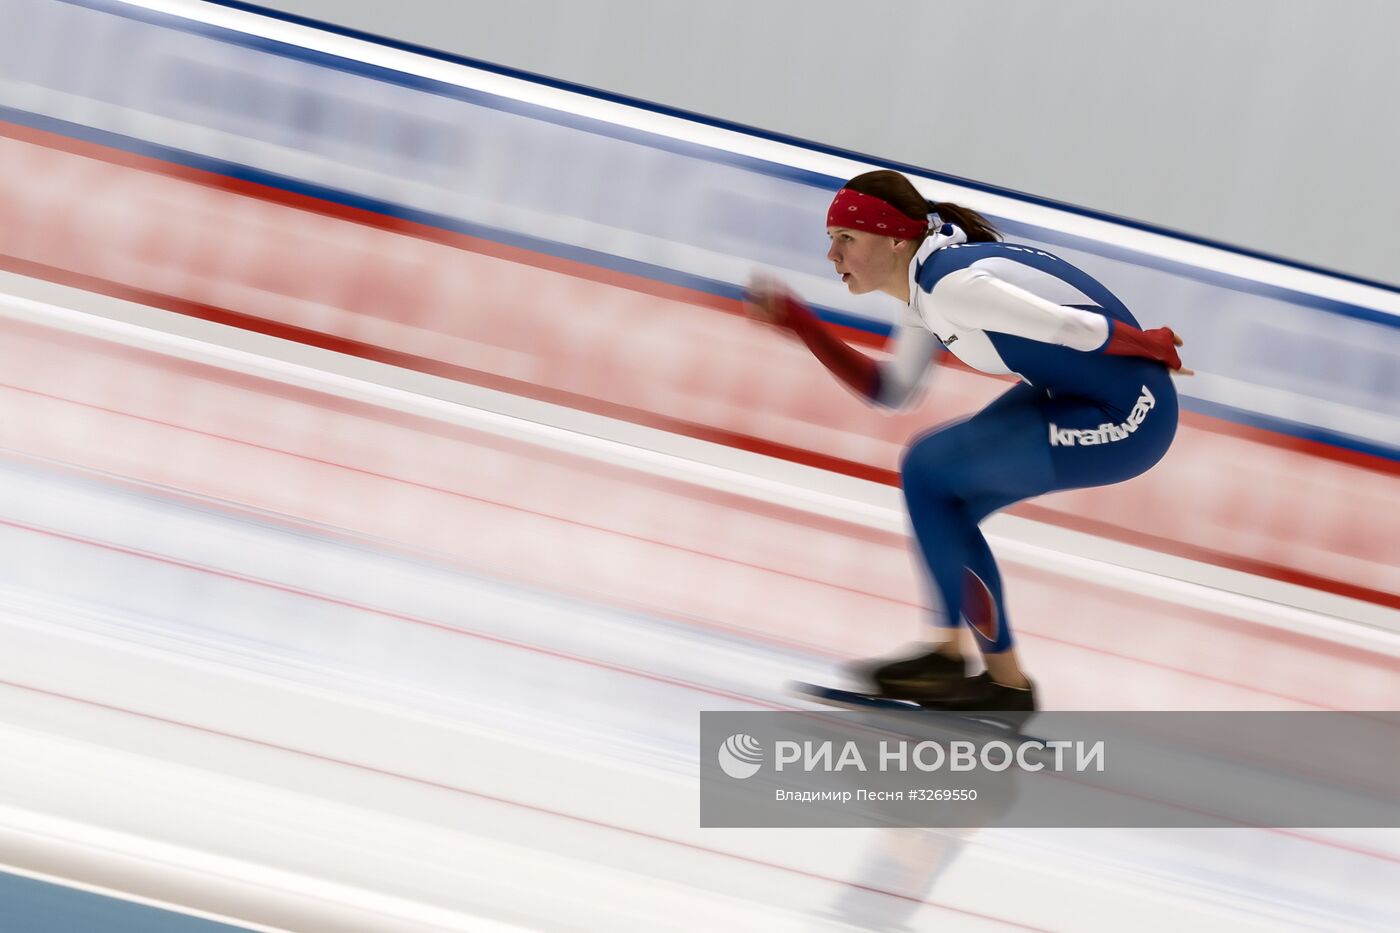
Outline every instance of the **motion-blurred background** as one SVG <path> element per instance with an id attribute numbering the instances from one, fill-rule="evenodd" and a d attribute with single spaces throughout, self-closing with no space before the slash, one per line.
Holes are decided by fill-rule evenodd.
<path id="1" fill-rule="evenodd" d="M 844 392 L 800 346 L 739 316 L 738 295 L 756 268 L 781 276 L 867 352 L 880 353 L 893 310 L 887 298 L 851 299 L 823 261 L 825 204 L 844 179 L 877 164 L 907 170 L 931 197 L 977 207 L 1017 242 L 1049 248 L 1107 283 L 1148 327 L 1169 324 L 1185 337 L 1184 425 L 1166 461 L 1129 484 L 1038 499 L 988 521 L 1026 661 L 1051 709 L 1393 710 L 1400 656 L 1400 356 L 1394 153 L 1400 86 L 1388 40 L 1400 17 L 1391 6 L 1007 4 L 282 2 L 274 12 L 191 0 L 0 0 L 0 726 L 8 751 L 0 785 L 0 930 L 43 930 L 66 910 L 88 910 L 85 929 L 487 930 L 492 929 L 1393 929 L 1400 843 L 1394 831 L 700 830 L 696 806 L 699 710 L 800 708 L 782 686 L 915 641 L 932 609 L 911 552 L 894 474 L 910 436 L 977 409 L 1008 383 L 945 364 L 916 410 L 879 414 Z"/>

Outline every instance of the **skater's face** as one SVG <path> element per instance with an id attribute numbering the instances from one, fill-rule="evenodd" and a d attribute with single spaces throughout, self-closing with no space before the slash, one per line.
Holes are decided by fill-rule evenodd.
<path id="1" fill-rule="evenodd" d="M 827 233 L 831 244 L 826 256 L 852 294 L 863 294 L 875 291 L 897 294 L 907 290 L 907 272 L 912 242 L 843 227 L 827 227 Z"/>

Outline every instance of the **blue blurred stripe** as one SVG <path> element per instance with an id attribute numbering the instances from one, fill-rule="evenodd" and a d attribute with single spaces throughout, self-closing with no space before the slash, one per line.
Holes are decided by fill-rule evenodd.
<path id="1" fill-rule="evenodd" d="M 1181 409 L 1222 421 L 1239 424 L 1269 432 L 1342 449 L 1394 462 L 1400 462 L 1400 449 L 1352 435 L 1339 433 L 1306 423 L 1258 413 L 1228 405 L 1180 394 L 1179 399 Z"/>
<path id="2" fill-rule="evenodd" d="M 8 933 L 245 933 L 251 928 L 231 925 L 7 873 L 0 873 L 0 929 Z"/>

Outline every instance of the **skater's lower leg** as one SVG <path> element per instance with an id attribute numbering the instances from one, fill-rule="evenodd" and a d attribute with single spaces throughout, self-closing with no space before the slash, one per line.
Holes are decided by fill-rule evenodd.
<path id="1" fill-rule="evenodd" d="M 1023 688 L 1029 687 L 1030 682 L 1021 669 L 1014 647 L 998 652 L 983 652 L 983 660 L 988 674 L 995 683 L 1008 687 Z"/>
<path id="2" fill-rule="evenodd" d="M 950 659 L 961 660 L 973 653 L 966 644 L 970 640 L 975 642 L 987 673 L 993 681 L 1004 686 L 1022 688 L 1028 686 L 1030 682 L 1022 669 L 1014 646 L 998 651 L 992 650 L 979 639 L 974 639 L 969 628 L 962 626 L 955 628 L 939 626 L 939 635 L 927 643 L 931 649 Z"/>
<path id="3" fill-rule="evenodd" d="M 931 643 L 939 654 L 954 660 L 962 660 L 970 653 L 966 643 L 968 639 L 967 631 L 962 625 L 957 626 L 939 626 L 938 631 L 942 637 L 935 638 Z"/>

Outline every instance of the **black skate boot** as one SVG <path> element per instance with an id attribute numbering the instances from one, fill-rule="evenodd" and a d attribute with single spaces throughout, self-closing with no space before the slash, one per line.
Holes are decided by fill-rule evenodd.
<path id="1" fill-rule="evenodd" d="M 985 671 L 975 676 L 962 680 L 959 685 L 960 689 L 955 693 L 933 701 L 922 701 L 928 708 L 952 711 L 985 711 L 1034 712 L 1038 709 L 1033 682 L 1023 689 L 995 683 Z"/>
<path id="2" fill-rule="evenodd" d="M 876 693 L 881 697 L 919 702 L 941 700 L 962 693 L 967 679 L 966 662 L 960 658 L 953 658 L 935 649 L 926 648 L 914 656 L 888 661 L 877 660 L 854 665 L 854 672 L 874 682 Z"/>

